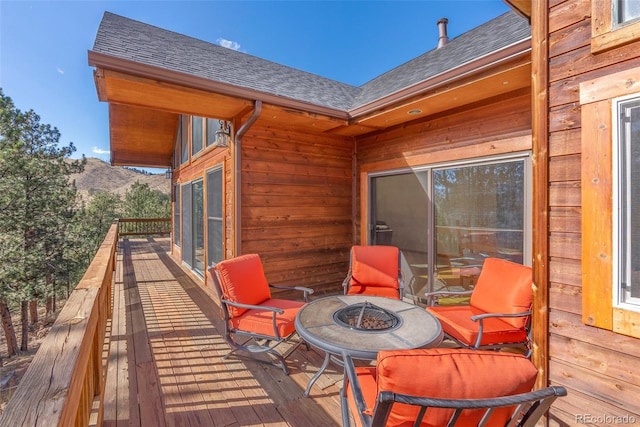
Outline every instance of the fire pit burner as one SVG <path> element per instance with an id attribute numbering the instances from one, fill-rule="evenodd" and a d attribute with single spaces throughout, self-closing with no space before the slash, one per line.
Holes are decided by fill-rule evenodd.
<path id="1" fill-rule="evenodd" d="M 336 323 L 350 329 L 362 331 L 385 331 L 397 327 L 401 322 L 399 317 L 394 313 L 385 309 L 365 301 L 362 303 L 353 304 L 338 310 L 333 314 L 333 318 Z"/>

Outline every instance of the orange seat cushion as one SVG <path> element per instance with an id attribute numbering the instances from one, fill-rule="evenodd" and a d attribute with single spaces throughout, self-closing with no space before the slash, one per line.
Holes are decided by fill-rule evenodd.
<path id="1" fill-rule="evenodd" d="M 230 320 L 232 327 L 239 330 L 247 331 L 267 336 L 275 336 L 273 324 L 273 312 L 264 310 L 252 309 L 246 311 L 241 315 Z M 295 330 L 294 320 L 298 312 L 305 304 L 304 302 L 278 299 L 269 299 L 260 304 L 265 306 L 274 307 L 284 310 L 284 314 L 276 314 L 276 327 L 280 337 L 286 337 L 292 334 Z"/>
<path id="2" fill-rule="evenodd" d="M 437 317 L 443 329 L 444 333 L 470 346 L 475 345 L 479 331 L 479 322 L 475 322 L 471 320 L 471 316 L 485 313 L 475 307 L 464 305 L 456 306 L 441 306 L 427 307 L 427 310 Z M 483 333 L 480 345 L 527 342 L 527 333 L 524 327 L 518 328 L 500 318 L 489 318 L 483 320 Z"/>
<path id="3" fill-rule="evenodd" d="M 269 285 L 265 276 L 260 258 L 257 254 L 248 254 L 219 262 L 215 267 L 218 272 L 224 300 L 225 299 L 243 304 L 258 305 L 271 298 Z M 242 308 L 229 306 L 229 313 L 231 318 L 239 316 L 248 311 L 246 308 Z"/>
<path id="4" fill-rule="evenodd" d="M 397 288 L 384 287 L 376 286 L 367 286 L 351 285 L 347 293 L 347 294 L 352 295 L 356 295 L 360 294 L 391 298 L 399 299 L 399 292 Z"/>
<path id="5" fill-rule="evenodd" d="M 461 349 L 419 349 L 400 351 L 381 351 L 378 355 L 376 368 L 356 368 L 365 400 L 369 411 L 374 407 L 376 397 L 381 390 L 416 396 L 449 399 L 474 399 L 499 397 L 531 391 L 537 377 L 537 369 L 529 360 L 521 355 L 510 353 Z M 407 427 L 412 426 L 420 407 L 397 403 L 394 404 L 386 425 L 390 427 Z M 445 409 L 429 409 L 420 426 L 444 426 L 454 410 Z M 478 411 L 464 410 L 457 426 L 476 426 L 483 414 Z M 503 425 L 515 408 L 507 408 L 494 411 L 487 425 Z M 347 386 L 347 393 L 350 403 L 350 409 L 354 409 L 352 386 Z"/>
<path id="6" fill-rule="evenodd" d="M 399 299 L 399 250 L 397 247 L 376 245 L 374 246 L 353 246 L 351 253 L 351 268 L 350 291 L 347 293 L 365 293 L 370 295 L 388 296 L 386 292 L 382 295 L 373 289 L 375 288 L 390 288 L 396 292 L 388 292 L 388 294 Z"/>
<path id="7" fill-rule="evenodd" d="M 471 297 L 470 305 L 482 311 L 489 313 L 501 313 L 512 314 L 524 312 L 530 310 L 533 298 L 532 281 L 532 271 L 530 267 L 499 258 L 486 258 L 483 267 Z M 517 329 L 524 328 L 528 321 L 528 317 L 519 317 L 515 318 L 504 318 L 503 321 L 508 323 Z"/>

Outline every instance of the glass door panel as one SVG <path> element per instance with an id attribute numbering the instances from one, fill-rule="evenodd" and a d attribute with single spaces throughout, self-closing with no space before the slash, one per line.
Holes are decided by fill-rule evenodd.
<path id="1" fill-rule="evenodd" d="M 202 275 L 204 275 L 205 260 L 204 241 L 204 216 L 203 193 L 203 180 L 192 182 L 193 198 L 193 241 L 194 247 L 193 254 L 194 258 L 193 269 Z"/>
<path id="2" fill-rule="evenodd" d="M 441 287 L 451 290 L 459 290 L 472 289 L 477 279 L 485 259 L 489 257 L 505 258 L 519 263 L 523 263 L 524 239 L 525 175 L 524 160 L 507 162 L 465 166 L 433 170 L 433 191 L 435 226 L 436 275 Z"/>
<path id="3" fill-rule="evenodd" d="M 224 257 L 223 248 L 224 250 L 223 240 L 224 236 L 223 227 L 223 195 L 222 168 L 219 167 L 207 172 L 207 227 L 208 265 L 222 261 Z"/>
<path id="4" fill-rule="evenodd" d="M 429 269 L 429 238 L 428 234 L 429 210 L 428 174 L 424 172 L 409 172 L 399 174 L 376 177 L 371 180 L 372 194 L 372 221 L 370 225 L 370 243 L 381 245 L 390 245 L 398 247 L 402 253 L 403 271 L 405 282 L 405 297 L 416 300 L 419 296 L 423 295 L 427 288 Z"/>

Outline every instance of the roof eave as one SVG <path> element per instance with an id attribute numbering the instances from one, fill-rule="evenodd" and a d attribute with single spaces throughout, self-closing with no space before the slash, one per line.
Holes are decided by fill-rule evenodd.
<path id="1" fill-rule="evenodd" d="M 253 101 L 257 100 L 282 107 L 295 109 L 345 120 L 350 119 L 347 111 L 326 107 L 302 101 L 263 92 L 222 82 L 212 80 L 151 65 L 145 64 L 89 50 L 88 55 L 88 62 L 89 66 L 106 69 L 167 82 L 192 88 Z"/>
<path id="2" fill-rule="evenodd" d="M 505 62 L 513 60 L 531 53 L 531 37 L 527 38 L 486 55 L 465 63 L 405 88 L 349 110 L 349 115 L 353 121 L 388 106 L 396 104 L 447 84 L 449 84 L 453 81 L 468 77 Z"/>

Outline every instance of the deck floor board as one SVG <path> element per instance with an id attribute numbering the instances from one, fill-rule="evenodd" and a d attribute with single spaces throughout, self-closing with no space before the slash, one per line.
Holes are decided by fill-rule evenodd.
<path id="1" fill-rule="evenodd" d="M 341 425 L 339 389 L 341 378 L 339 367 L 331 366 L 313 387 L 310 398 L 303 395 L 306 384 L 322 363 L 322 355 L 316 350 L 300 346 L 287 359 L 291 375 L 285 375 L 280 368 L 239 357 L 221 358 L 231 350 L 222 336 L 223 327 L 215 301 L 169 255 L 170 239 L 140 238 L 120 241 L 113 296 L 113 316 L 110 329 L 111 340 L 105 354 L 107 359 L 104 425 L 109 426 L 280 426 L 307 427 Z"/>

